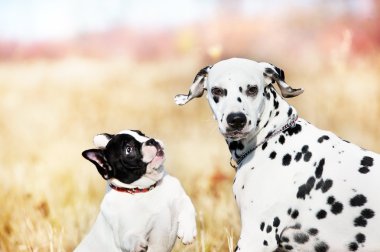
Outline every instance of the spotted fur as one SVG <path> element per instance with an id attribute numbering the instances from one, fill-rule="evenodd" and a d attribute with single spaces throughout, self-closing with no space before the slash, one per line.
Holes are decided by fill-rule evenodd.
<path id="1" fill-rule="evenodd" d="M 244 59 L 229 59 L 218 63 L 208 70 L 205 88 L 209 93 L 208 100 L 218 124 L 220 132 L 225 138 L 233 158 L 237 160 L 250 150 L 255 149 L 246 156 L 237 170 L 233 185 L 233 190 L 242 220 L 241 234 L 235 250 L 240 252 L 263 251 L 310 251 L 314 252 L 341 251 L 380 251 L 380 166 L 380 155 L 362 148 L 343 140 L 330 132 L 319 129 L 301 118 L 297 120 L 294 126 L 278 133 L 278 130 L 289 122 L 289 118 L 297 115 L 297 110 L 286 102 L 283 98 L 299 95 L 301 90 L 292 88 L 285 83 L 285 76 L 283 70 L 266 63 L 260 63 Z M 237 129 L 236 124 L 224 120 L 232 113 L 244 113 L 246 121 L 257 122 L 250 125 L 241 125 Z M 215 86 L 228 90 L 227 95 L 219 97 L 218 104 L 213 101 L 210 91 Z M 247 95 L 247 84 L 257 86 L 258 94 L 254 97 Z M 273 84 L 279 84 L 281 95 L 274 89 Z"/>

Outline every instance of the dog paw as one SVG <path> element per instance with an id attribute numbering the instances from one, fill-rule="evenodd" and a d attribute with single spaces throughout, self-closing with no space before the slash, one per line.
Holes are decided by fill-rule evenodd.
<path id="1" fill-rule="evenodd" d="M 124 245 L 124 249 L 121 250 L 124 252 L 124 251 L 133 252 L 146 252 L 148 249 L 148 242 L 143 238 L 136 235 L 129 235 L 127 239 L 125 239 Z"/>
<path id="2" fill-rule="evenodd" d="M 178 238 L 182 240 L 182 243 L 186 245 L 191 244 L 194 240 L 197 234 L 197 232 L 195 220 L 183 220 L 179 222 L 177 234 Z"/>

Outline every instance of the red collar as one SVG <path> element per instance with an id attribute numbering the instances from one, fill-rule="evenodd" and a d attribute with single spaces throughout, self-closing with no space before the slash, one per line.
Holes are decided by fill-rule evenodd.
<path id="1" fill-rule="evenodd" d="M 109 184 L 111 188 L 119 192 L 123 192 L 131 194 L 140 193 L 144 193 L 152 190 L 158 185 L 159 181 L 158 181 L 151 186 L 147 188 L 141 188 L 135 187 L 137 188 L 132 188 L 120 187 L 115 185 L 111 183 Z"/>

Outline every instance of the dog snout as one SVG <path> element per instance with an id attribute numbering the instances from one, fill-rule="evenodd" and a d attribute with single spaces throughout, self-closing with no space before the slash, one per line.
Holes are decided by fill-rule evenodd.
<path id="1" fill-rule="evenodd" d="M 239 112 L 237 113 L 231 113 L 227 116 L 226 120 L 229 127 L 234 130 L 239 130 L 243 129 L 247 122 L 247 118 L 244 113 Z"/>

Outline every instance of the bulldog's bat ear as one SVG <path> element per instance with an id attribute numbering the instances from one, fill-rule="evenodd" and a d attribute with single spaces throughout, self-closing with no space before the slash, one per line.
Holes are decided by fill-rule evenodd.
<path id="1" fill-rule="evenodd" d="M 179 94 L 175 96 L 175 103 L 178 105 L 183 105 L 187 103 L 194 98 L 197 98 L 202 96 L 206 87 L 206 82 L 208 75 L 208 73 L 212 66 L 206 66 L 197 73 L 187 95 L 183 94 Z"/>
<path id="2" fill-rule="evenodd" d="M 82 154 L 83 157 L 88 160 L 95 165 L 98 171 L 102 177 L 106 180 L 111 178 L 110 176 L 112 173 L 112 168 L 108 163 L 104 155 L 103 150 L 99 149 L 91 149 L 83 151 Z"/>
<path id="3" fill-rule="evenodd" d="M 115 135 L 112 135 L 107 133 L 103 133 L 95 136 L 93 140 L 95 146 L 98 148 L 104 149 L 108 143 L 113 137 Z"/>
<path id="4" fill-rule="evenodd" d="M 263 62 L 259 64 L 262 64 L 264 67 L 264 72 L 263 70 L 264 79 L 267 85 L 277 83 L 283 97 L 285 98 L 289 98 L 297 96 L 303 93 L 305 91 L 301 88 L 295 89 L 288 85 L 285 81 L 285 75 L 283 70 L 273 65 L 268 63 Z"/>

